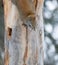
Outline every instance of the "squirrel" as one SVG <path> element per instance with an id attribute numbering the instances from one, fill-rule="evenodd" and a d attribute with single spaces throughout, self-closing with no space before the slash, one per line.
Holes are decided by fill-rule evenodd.
<path id="1" fill-rule="evenodd" d="M 28 27 L 32 27 L 32 29 L 35 29 L 36 24 L 35 17 L 35 12 L 37 5 L 37 0 L 12 0 L 12 4 L 13 2 L 16 6 L 19 12 L 21 20 L 23 21 L 23 25 L 30 26 Z"/>

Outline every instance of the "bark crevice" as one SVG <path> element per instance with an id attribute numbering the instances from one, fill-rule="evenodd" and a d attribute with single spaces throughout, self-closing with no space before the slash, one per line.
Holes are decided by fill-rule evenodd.
<path id="1" fill-rule="evenodd" d="M 7 30 L 8 34 L 8 38 L 11 38 L 12 32 L 12 28 L 8 27 L 8 32 Z"/>

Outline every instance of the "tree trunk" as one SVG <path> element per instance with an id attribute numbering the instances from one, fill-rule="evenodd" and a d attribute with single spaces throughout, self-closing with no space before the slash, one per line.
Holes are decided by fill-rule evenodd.
<path id="1" fill-rule="evenodd" d="M 19 14 L 18 10 L 16 6 L 12 1 L 13 0 L 4 0 L 4 11 L 5 25 L 5 41 L 4 39 L 5 43 L 5 57 L 4 55 L 5 59 L 4 57 L 5 65 L 44 65 L 43 62 L 43 56 L 44 58 L 43 49 L 43 39 L 44 41 L 43 33 L 44 35 L 43 26 L 43 19 L 42 14 L 43 0 L 38 0 L 37 4 L 36 13 L 36 23 L 35 30 L 34 30 L 31 28 L 27 26 L 22 25 L 23 22 L 22 21 L 19 15 Z"/>

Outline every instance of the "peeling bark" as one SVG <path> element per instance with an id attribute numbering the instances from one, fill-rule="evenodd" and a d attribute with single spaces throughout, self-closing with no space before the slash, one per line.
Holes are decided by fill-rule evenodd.
<path id="1" fill-rule="evenodd" d="M 5 60 L 4 58 L 5 62 L 5 65 L 9 65 L 9 53 L 8 49 L 5 49 Z"/>
<path id="2" fill-rule="evenodd" d="M 42 10 L 43 4 L 43 0 L 37 0 L 36 3 L 37 1 L 36 7 L 37 5 L 36 12 L 36 27 L 34 31 L 32 28 L 31 28 L 27 26 L 25 26 L 24 27 L 23 22 L 20 17 L 18 9 L 14 3 L 13 2 L 12 4 L 12 0 L 4 0 L 4 12 L 5 26 L 5 40 L 4 38 L 5 44 L 5 65 L 44 65 L 43 61 L 44 57 L 43 48 L 43 42 L 44 38 L 43 23 Z M 14 0 L 13 1 L 16 2 Z"/>

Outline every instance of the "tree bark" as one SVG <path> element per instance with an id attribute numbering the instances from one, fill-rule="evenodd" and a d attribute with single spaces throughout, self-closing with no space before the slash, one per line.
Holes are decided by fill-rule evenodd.
<path id="1" fill-rule="evenodd" d="M 43 8 L 43 0 L 38 0 L 37 4 L 36 13 L 36 26 L 35 30 L 34 30 L 29 27 L 22 25 L 23 23 L 20 18 L 18 10 L 15 4 L 11 2 L 13 1 L 10 0 L 4 0 L 4 12 L 5 26 L 5 40 L 4 38 L 5 46 L 5 57 L 4 55 L 5 59 L 4 57 L 5 65 L 44 65 L 43 61 L 44 57 L 43 48 L 44 36 L 44 34 L 43 27 L 44 29 L 43 24 L 42 9 Z M 40 4 L 41 2 L 42 4 Z"/>

